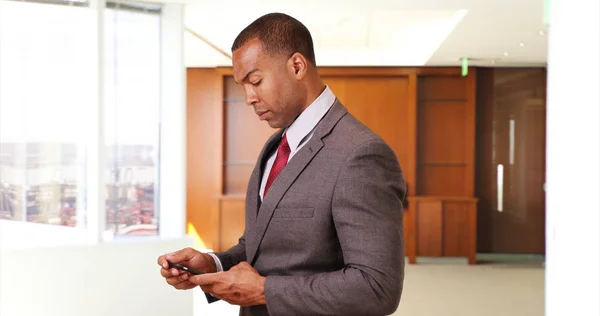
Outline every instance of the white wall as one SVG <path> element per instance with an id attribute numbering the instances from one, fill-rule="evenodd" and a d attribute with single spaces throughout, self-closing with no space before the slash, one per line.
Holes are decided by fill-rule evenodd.
<path id="1" fill-rule="evenodd" d="M 600 84 L 600 5 L 598 0 L 552 0 L 550 13 L 548 67 L 547 139 L 547 179 L 546 202 L 547 211 L 546 282 L 546 315 L 551 316 L 573 315 L 584 316 L 600 315 L 600 238 L 600 142 L 600 101 L 598 88 Z"/>
<path id="2" fill-rule="evenodd" d="M 160 275 L 156 260 L 161 254 L 193 245 L 193 240 L 187 237 L 165 241 L 132 240 L 95 245 L 68 246 L 5 250 L 0 251 L 0 315 L 5 316 L 139 316 L 163 316 L 168 315 L 193 316 L 193 292 L 176 290 L 169 286 Z"/>
<path id="3" fill-rule="evenodd" d="M 0 250 L 6 250 L 32 248 L 45 247 L 52 247 L 66 245 L 80 245 L 89 244 L 89 232 L 82 228 L 70 227 L 55 225 L 42 224 L 18 221 L 6 220 L 0 219 Z"/>
<path id="4" fill-rule="evenodd" d="M 171 288 L 160 276 L 156 260 L 159 255 L 186 247 L 194 247 L 193 238 L 189 237 L 166 240 L 147 238 L 118 240 L 96 245 L 91 244 L 88 231 L 76 228 L 5 220 L 0 220 L 0 316 L 7 316 L 66 316 L 125 315 L 129 316 L 170 315 L 175 311 L 177 316 L 202 316 L 207 315 L 238 316 L 239 307 L 223 302 L 208 304 L 203 293 L 199 288 L 192 291 L 178 291 Z M 102 309 L 87 310 L 96 302 L 101 302 Z M 207 249 L 197 249 L 204 252 L 211 251 Z"/>

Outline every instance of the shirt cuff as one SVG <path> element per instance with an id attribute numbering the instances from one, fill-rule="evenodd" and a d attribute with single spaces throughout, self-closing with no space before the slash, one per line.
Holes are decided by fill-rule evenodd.
<path id="1" fill-rule="evenodd" d="M 223 268 L 220 260 L 216 255 L 212 253 L 208 253 L 214 260 L 216 265 L 217 271 L 218 272 L 222 272 L 223 270 Z"/>

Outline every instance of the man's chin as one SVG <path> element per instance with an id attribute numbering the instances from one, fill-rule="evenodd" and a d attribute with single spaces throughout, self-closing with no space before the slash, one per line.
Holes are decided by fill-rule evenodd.
<path id="1" fill-rule="evenodd" d="M 272 128 L 274 129 L 278 129 L 281 128 L 280 124 L 275 123 L 277 122 L 267 121 L 268 125 Z"/>

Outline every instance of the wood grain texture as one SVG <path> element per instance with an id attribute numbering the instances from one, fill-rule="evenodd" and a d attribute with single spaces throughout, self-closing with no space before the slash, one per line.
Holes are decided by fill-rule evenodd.
<path id="1" fill-rule="evenodd" d="M 407 164 L 409 153 L 406 145 L 412 136 L 409 132 L 409 82 L 408 77 L 377 77 L 373 76 L 347 77 L 335 76 L 337 77 L 324 77 L 325 82 L 333 92 L 355 117 L 370 128 L 387 142 L 396 154 L 401 165 Z"/>
<path id="2" fill-rule="evenodd" d="M 478 194 L 481 198 L 480 220 L 478 222 L 480 239 L 479 250 L 483 252 L 502 253 L 520 253 L 541 254 L 545 253 L 545 198 L 543 187 L 545 180 L 546 82 L 546 72 L 544 68 L 522 69 L 506 69 L 487 70 L 478 83 L 479 100 L 478 105 L 479 118 L 478 127 L 478 167 L 477 180 Z M 504 165 L 503 183 L 503 212 L 498 212 L 497 164 Z"/>
<path id="3" fill-rule="evenodd" d="M 245 228 L 245 199 L 242 195 L 235 198 L 224 198 L 220 199 L 219 218 L 219 229 L 220 233 L 219 240 L 219 250 L 226 250 L 237 244 Z"/>
<path id="4" fill-rule="evenodd" d="M 417 196 L 436 195 L 453 195 L 467 197 L 474 197 L 475 141 L 475 107 L 476 99 L 475 88 L 477 71 L 472 71 L 468 77 L 452 76 L 419 76 L 418 81 L 417 140 Z"/>
<path id="5" fill-rule="evenodd" d="M 416 189 L 416 196 L 410 196 L 416 219 L 409 222 L 413 227 L 407 229 L 413 234 L 410 240 L 417 249 L 409 253 L 409 262 L 416 262 L 416 258 L 410 256 L 457 257 L 467 257 L 469 264 L 476 264 L 476 237 L 477 205 L 474 196 L 475 153 L 476 85 L 477 71 L 473 69 L 467 77 L 449 74 L 441 75 L 419 75 L 417 82 L 417 121 Z"/>
<path id="6" fill-rule="evenodd" d="M 427 201 L 418 201 L 416 204 L 416 229 L 414 230 L 417 234 L 417 256 L 440 257 L 443 255 L 443 244 L 444 240 L 443 231 L 444 224 L 443 211 L 443 201 L 439 200 L 431 200 Z"/>
<path id="7" fill-rule="evenodd" d="M 276 130 L 272 128 L 265 122 L 259 120 L 252 107 L 245 104 L 245 98 L 243 86 L 236 84 L 232 76 L 223 76 L 225 96 L 224 94 L 223 107 L 225 112 L 224 133 L 225 146 L 223 168 L 225 182 L 224 183 L 223 194 L 245 194 L 247 187 L 247 183 L 263 145 L 267 140 Z"/>
<path id="8" fill-rule="evenodd" d="M 424 197 L 416 196 L 410 198 L 416 219 L 406 223 L 411 226 L 414 233 L 409 240 L 414 250 L 407 253 L 410 263 L 417 263 L 416 256 L 433 257 L 466 257 L 469 264 L 476 264 L 477 222 L 477 199 L 473 198 L 450 196 L 428 196 Z"/>
<path id="9" fill-rule="evenodd" d="M 187 69 L 187 192 L 186 196 L 187 210 L 187 222 L 195 228 L 206 247 L 210 249 L 218 247 L 215 241 L 219 238 L 218 219 L 218 201 L 215 197 L 220 194 L 222 186 L 222 175 L 223 111 L 222 105 L 223 85 L 222 76 L 213 69 Z"/>

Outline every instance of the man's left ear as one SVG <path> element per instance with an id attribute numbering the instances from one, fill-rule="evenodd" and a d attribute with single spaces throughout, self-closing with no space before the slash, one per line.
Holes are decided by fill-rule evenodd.
<path id="1" fill-rule="evenodd" d="M 307 71 L 307 61 L 305 57 L 301 54 L 299 53 L 295 53 L 289 58 L 291 65 L 292 69 L 297 79 L 302 79 L 305 75 Z"/>

